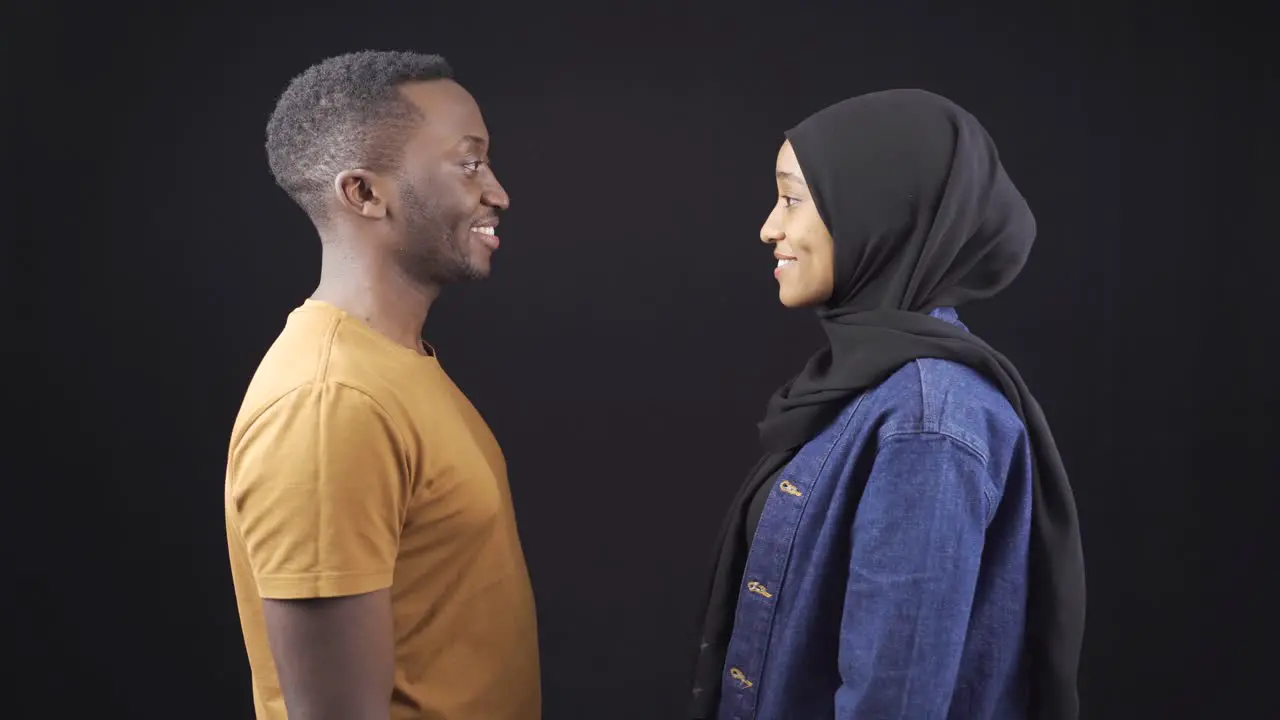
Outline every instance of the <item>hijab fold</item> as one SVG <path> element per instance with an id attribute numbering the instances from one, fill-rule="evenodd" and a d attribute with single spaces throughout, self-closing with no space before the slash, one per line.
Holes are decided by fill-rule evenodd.
<path id="1" fill-rule="evenodd" d="M 923 357 L 959 362 L 981 373 L 1000 388 L 1028 430 L 1033 458 L 1033 497 L 1025 655 L 1030 694 L 1030 719 L 1073 720 L 1078 717 L 1077 674 L 1084 629 L 1085 571 L 1073 492 L 1044 414 L 1011 362 L 973 334 L 927 314 L 930 310 L 994 296 L 1019 275 L 1037 234 L 1034 216 L 1002 167 L 993 141 L 975 117 L 945 98 L 922 90 L 889 90 L 848 99 L 815 113 L 787 133 L 819 213 L 834 241 L 834 292 L 818 314 L 830 344 L 773 395 L 758 429 L 765 452 L 736 496 L 720 531 L 698 665 L 693 717 L 713 718 L 747 550 L 742 530 L 751 496 L 807 442 L 823 430 L 856 395 L 876 386 L 904 364 Z"/>

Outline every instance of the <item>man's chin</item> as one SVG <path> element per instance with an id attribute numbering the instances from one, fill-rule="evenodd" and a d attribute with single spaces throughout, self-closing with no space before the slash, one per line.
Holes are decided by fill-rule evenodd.
<path id="1" fill-rule="evenodd" d="M 479 280 L 488 278 L 491 271 L 493 250 L 477 237 L 478 233 L 468 232 L 470 241 L 468 249 L 466 268 L 468 276 L 472 279 Z"/>
<path id="2" fill-rule="evenodd" d="M 490 264 L 487 260 L 479 261 L 472 259 L 463 266 L 458 274 L 460 282 L 469 282 L 485 280 L 490 276 L 491 270 Z"/>
<path id="3" fill-rule="evenodd" d="M 493 262 L 493 252 L 487 247 L 481 246 L 479 247 L 473 247 L 467 262 L 468 269 L 479 277 L 484 278 L 488 277 L 491 271 Z"/>
<path id="4" fill-rule="evenodd" d="M 439 286 L 448 286 L 468 283 L 487 279 L 490 273 L 490 268 L 488 262 L 477 262 L 471 259 L 467 259 L 442 266 L 437 264 L 432 270 L 431 274 L 433 283 Z"/>
<path id="5" fill-rule="evenodd" d="M 484 279 L 489 277 L 492 269 L 492 260 L 487 250 L 482 249 L 476 252 L 473 252 L 467 263 L 467 267 L 468 275 L 475 279 Z"/>

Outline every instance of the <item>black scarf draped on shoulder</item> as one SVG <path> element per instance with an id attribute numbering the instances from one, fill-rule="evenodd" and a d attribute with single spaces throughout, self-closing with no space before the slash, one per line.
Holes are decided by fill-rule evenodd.
<path id="1" fill-rule="evenodd" d="M 875 386 L 905 364 L 921 357 L 959 362 L 979 371 L 1001 388 L 1028 430 L 1034 463 L 1026 649 L 1031 704 L 1029 717 L 1038 720 L 1072 720 L 1078 717 L 1077 674 L 1084 629 L 1085 572 L 1075 504 L 1069 481 L 1044 414 L 1011 362 L 976 336 L 927 314 L 931 309 L 994 296 L 1021 271 L 1036 236 L 1034 216 L 1002 167 L 993 141 L 973 116 L 945 98 L 920 90 L 889 90 L 848 99 L 814 114 L 787 133 L 818 211 L 834 241 L 834 293 L 818 314 L 830 343 L 771 398 L 759 429 L 765 452 L 738 493 L 721 529 L 698 662 L 693 718 L 715 718 L 721 679 L 747 552 L 742 530 L 752 496 L 801 446 L 820 432 L 855 395 Z"/>

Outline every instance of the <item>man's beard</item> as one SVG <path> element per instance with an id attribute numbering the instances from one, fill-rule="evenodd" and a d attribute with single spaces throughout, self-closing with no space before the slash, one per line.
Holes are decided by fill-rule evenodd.
<path id="1" fill-rule="evenodd" d="M 458 231 L 460 226 L 469 228 L 470 218 L 453 217 L 443 208 L 427 200 L 407 182 L 400 193 L 405 234 L 400 254 L 400 260 L 406 271 L 418 281 L 438 285 L 454 284 L 482 279 L 488 275 L 486 271 L 471 260 L 469 230 L 460 237 Z"/>

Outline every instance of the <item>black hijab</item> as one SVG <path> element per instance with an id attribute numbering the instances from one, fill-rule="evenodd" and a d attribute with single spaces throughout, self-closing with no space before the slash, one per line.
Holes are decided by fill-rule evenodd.
<path id="1" fill-rule="evenodd" d="M 787 133 L 818 211 L 834 241 L 834 293 L 818 314 L 830 345 L 812 357 L 800 373 L 773 394 L 759 428 L 765 452 L 738 493 L 722 526 L 698 665 L 693 717 L 713 718 L 747 552 L 742 530 L 751 498 L 809 440 L 819 433 L 856 395 L 880 383 L 906 363 L 919 358 L 939 358 L 961 363 L 982 373 L 1000 387 L 1029 431 L 1034 463 L 1026 649 L 1030 690 L 1030 719 L 1063 720 L 1078 718 L 1077 673 L 1084 628 L 1085 580 L 1082 549 L 1073 494 L 1046 419 L 1013 364 L 971 333 L 927 314 L 931 309 L 993 296 L 1009 284 L 1021 270 L 1035 238 L 1035 221 L 1029 208 L 1004 171 L 993 142 L 976 118 L 945 98 L 920 90 L 889 90 L 848 99 L 816 113 Z"/>

